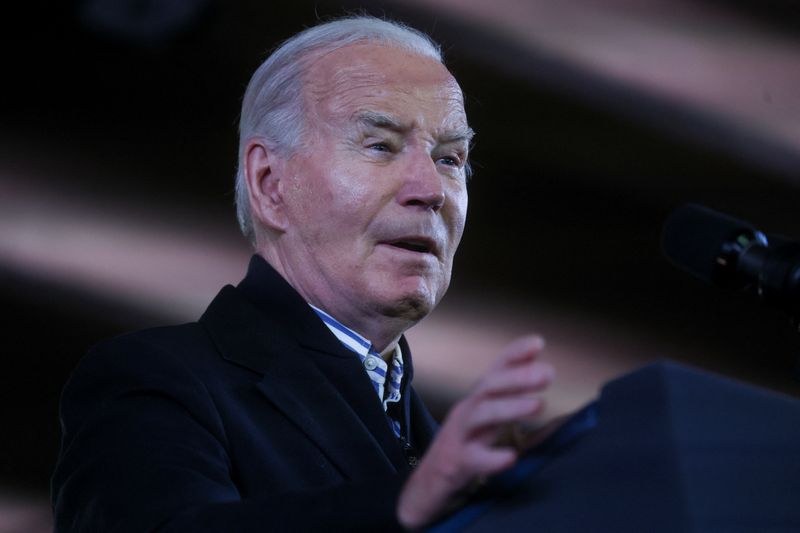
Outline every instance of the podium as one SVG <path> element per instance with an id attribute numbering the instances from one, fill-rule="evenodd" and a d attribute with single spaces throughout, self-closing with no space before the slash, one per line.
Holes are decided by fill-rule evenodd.
<path id="1" fill-rule="evenodd" d="M 800 533 L 800 400 L 669 362 L 659 362 L 605 384 L 598 399 L 569 420 L 545 442 L 530 452 L 511 470 L 492 480 L 467 506 L 430 529 L 434 533 L 461 531 L 472 533 L 528 532 L 543 533 L 684 533 Z"/>

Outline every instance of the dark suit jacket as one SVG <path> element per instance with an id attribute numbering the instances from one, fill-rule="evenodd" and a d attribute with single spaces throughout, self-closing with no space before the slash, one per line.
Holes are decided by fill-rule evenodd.
<path id="1" fill-rule="evenodd" d="M 61 403 L 62 449 L 52 483 L 56 531 L 305 531 L 390 530 L 398 527 L 393 514 L 397 496 L 408 470 L 407 459 L 389 424 L 359 358 L 341 345 L 298 294 L 260 257 L 254 256 L 246 279 L 237 287 L 225 286 L 213 301 L 199 322 L 138 332 L 100 344 L 85 357 L 65 387 Z M 413 445 L 421 452 L 429 443 L 436 425 L 408 383 L 412 373 L 409 348 L 402 340 L 406 369 L 401 418 Z"/>

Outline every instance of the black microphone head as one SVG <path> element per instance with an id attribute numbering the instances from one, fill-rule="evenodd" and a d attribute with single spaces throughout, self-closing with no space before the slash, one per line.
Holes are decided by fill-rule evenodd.
<path id="1" fill-rule="evenodd" d="M 754 244 L 766 245 L 766 237 L 747 222 L 739 220 L 697 204 L 687 204 L 675 210 L 664 223 L 662 235 L 662 248 L 665 254 L 675 265 L 707 282 L 725 287 L 734 287 L 744 285 L 737 272 L 737 262 L 742 252 Z"/>

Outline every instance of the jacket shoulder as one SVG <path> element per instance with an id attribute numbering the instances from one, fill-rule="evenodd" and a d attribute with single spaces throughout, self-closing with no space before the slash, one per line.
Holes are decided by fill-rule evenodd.
<path id="1" fill-rule="evenodd" d="M 157 327 L 126 334 L 99 342 L 90 349 L 73 371 L 62 392 L 60 409 L 62 421 L 66 429 L 72 421 L 79 425 L 82 418 L 113 400 L 131 395 L 152 394 L 174 398 L 186 405 L 203 405 L 205 409 L 209 408 L 209 377 L 214 375 L 214 368 L 221 360 L 212 341 L 201 324 L 195 322 L 176 326 Z"/>
<path id="2" fill-rule="evenodd" d="M 144 350 L 159 352 L 169 352 L 178 355 L 189 347 L 195 348 L 200 347 L 212 346 L 211 341 L 204 327 L 199 322 L 190 322 L 185 324 L 155 327 L 128 333 L 100 341 L 89 349 L 88 355 L 96 353 L 123 353 L 134 350 L 140 353 Z"/>

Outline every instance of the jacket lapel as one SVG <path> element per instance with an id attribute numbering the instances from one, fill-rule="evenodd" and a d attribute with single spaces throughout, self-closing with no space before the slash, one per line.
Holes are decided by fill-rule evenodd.
<path id="1" fill-rule="evenodd" d="M 424 453 L 433 439 L 438 428 L 437 424 L 416 392 L 410 385 L 413 378 L 413 360 L 410 349 L 404 336 L 400 340 L 400 347 L 404 355 L 405 364 L 404 375 L 404 388 L 401 400 L 404 404 L 403 413 L 405 427 L 409 428 L 410 443 L 417 453 Z"/>
<path id="2" fill-rule="evenodd" d="M 314 442 L 333 464 L 337 466 L 344 476 L 352 480 L 370 479 L 380 472 L 398 472 L 373 433 L 354 408 L 314 365 L 293 365 L 271 368 L 258 385 L 261 392 Z"/>
<path id="3" fill-rule="evenodd" d="M 294 290 L 257 255 L 252 261 L 248 275 L 238 288 L 227 286 L 221 291 L 200 320 L 207 328 L 223 357 L 230 362 L 263 374 L 258 388 L 265 397 L 303 432 L 340 470 L 345 477 L 356 480 L 372 478 L 384 472 L 394 473 L 406 467 L 403 454 L 393 435 L 367 375 L 363 370 L 357 356 L 342 346 Z"/>

